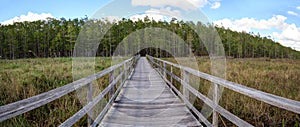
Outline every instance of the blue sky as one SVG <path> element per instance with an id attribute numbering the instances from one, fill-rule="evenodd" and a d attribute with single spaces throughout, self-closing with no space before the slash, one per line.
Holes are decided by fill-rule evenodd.
<path id="1" fill-rule="evenodd" d="M 159 12 L 181 18 L 189 17 L 192 18 L 198 18 L 197 13 L 193 13 L 193 16 L 190 12 L 196 11 L 201 12 L 209 18 L 209 22 L 213 22 L 219 26 L 223 26 L 238 31 L 242 31 L 259 33 L 263 36 L 271 36 L 271 38 L 279 42 L 283 45 L 291 47 L 300 51 L 300 0 L 85 0 L 87 1 L 79 0 L 1 0 L 0 9 L 0 23 L 5 24 L 17 20 L 21 21 L 26 20 L 42 19 L 48 16 L 59 18 L 63 17 L 67 19 L 72 18 L 84 18 L 86 14 L 89 17 L 96 16 L 98 15 L 94 15 L 97 11 L 106 12 L 102 14 L 114 19 L 117 19 L 121 17 L 131 15 L 131 18 L 144 16 L 148 14 L 149 12 L 157 14 Z M 117 2 L 122 4 L 117 5 L 110 2 Z M 164 18 L 159 16 L 152 16 L 155 18 Z M 138 11 L 142 11 L 138 14 L 134 14 Z"/>

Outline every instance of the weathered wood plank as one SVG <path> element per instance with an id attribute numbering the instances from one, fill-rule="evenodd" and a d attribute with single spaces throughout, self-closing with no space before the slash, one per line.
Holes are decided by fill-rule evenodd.
<path id="1" fill-rule="evenodd" d="M 172 90 L 174 90 L 177 95 L 183 100 L 188 107 L 188 108 L 192 110 L 203 123 L 208 127 L 212 127 L 212 125 L 198 110 L 192 105 L 194 104 L 191 104 L 179 90 L 178 91 L 176 87 L 175 89 L 175 87 L 169 80 L 165 79 L 166 82 L 171 86 Z M 173 78 L 172 75 L 171 77 Z"/>
<path id="2" fill-rule="evenodd" d="M 74 124 L 80 119 L 96 105 L 104 96 L 110 92 L 121 78 L 122 76 L 125 72 L 126 71 L 124 71 L 119 74 L 121 75 L 118 75 L 116 79 L 115 79 L 110 83 L 108 87 L 106 87 L 97 97 L 96 96 L 94 100 L 90 102 L 80 110 L 71 117 L 61 124 L 60 127 L 66 127 L 66 126 L 68 127 L 73 125 Z"/>
<path id="3" fill-rule="evenodd" d="M 94 124 L 93 122 L 92 127 L 96 127 L 101 119 L 102 119 L 107 112 L 109 108 L 110 108 L 113 103 L 113 100 L 116 98 L 122 87 L 126 81 L 127 80 L 122 80 L 122 76 L 125 75 L 126 79 L 128 74 L 127 73 L 129 70 L 130 72 L 131 67 L 128 67 L 124 69 L 126 71 L 123 71 L 123 74 L 120 74 L 122 83 L 121 83 L 120 87 L 118 87 L 116 91 L 112 97 L 110 99 L 108 103 L 104 108 L 99 114 L 94 121 Z M 129 77 L 131 75 L 130 73 Z"/>
<path id="4" fill-rule="evenodd" d="M 238 126 L 244 126 L 251 127 L 252 125 L 241 119 L 228 111 L 222 107 L 216 104 L 211 100 L 199 92 L 189 85 L 185 83 L 182 84 L 182 85 L 200 99 L 205 103 L 211 107 L 212 109 L 217 111 L 218 112 L 227 119 L 230 120 L 230 121 Z M 180 81 L 181 79 L 178 77 L 173 78 Z"/>
<path id="5" fill-rule="evenodd" d="M 113 105 L 109 110 L 100 123 L 99 126 L 112 126 L 116 125 L 129 126 L 170 126 L 174 125 L 185 126 L 202 126 L 191 113 L 185 105 L 175 94 L 170 91 L 170 89 L 156 70 L 153 69 L 145 58 L 141 58 L 138 62 L 131 78 L 127 80 L 120 92 Z"/>
<path id="6" fill-rule="evenodd" d="M 213 110 L 215 110 L 225 117 L 226 118 L 235 124 L 239 126 L 252 126 L 252 125 L 248 123 L 231 113 L 222 107 L 216 104 L 211 100 L 196 90 L 188 84 L 182 79 L 181 79 L 177 76 L 171 73 L 167 70 L 166 73 L 171 76 L 176 80 L 179 82 L 181 82 L 183 86 L 195 95 L 205 103 L 210 106 Z M 182 94 L 174 87 L 175 91 L 179 92 L 178 93 L 178 95 Z M 155 63 L 158 67 L 162 68 L 159 64 Z M 185 102 L 185 103 L 189 103 L 187 99 Z M 185 100 L 185 97 L 182 97 L 183 100 Z M 193 106 L 190 107 L 194 108 Z M 165 80 L 167 80 L 166 78 Z M 197 110 L 196 112 L 198 112 Z"/>
<path id="7" fill-rule="evenodd" d="M 80 110 L 71 117 L 61 124 L 60 127 L 72 126 L 74 124 L 80 119 L 96 105 L 105 95 L 112 91 L 118 82 L 127 71 L 129 68 L 128 66 L 128 68 L 124 70 L 115 78 L 113 78 L 113 79 L 109 85 L 109 86 L 104 89 L 94 100 L 90 102 Z M 113 100 L 113 96 L 109 99 L 112 100 Z"/>

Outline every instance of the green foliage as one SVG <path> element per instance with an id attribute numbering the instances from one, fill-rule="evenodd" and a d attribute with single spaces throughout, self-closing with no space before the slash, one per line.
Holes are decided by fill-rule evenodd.
<path id="1" fill-rule="evenodd" d="M 134 22 L 128 19 L 124 19 L 117 22 L 111 22 L 100 20 L 77 19 L 69 20 L 62 18 L 60 20 L 54 19 L 49 19 L 46 21 L 39 21 L 15 23 L 11 25 L 0 25 L 0 58 L 6 59 L 29 58 L 68 57 L 73 55 L 74 46 L 76 41 L 80 41 L 79 33 L 82 32 L 86 36 L 84 40 L 87 45 L 91 42 L 99 41 L 100 43 L 97 53 L 98 56 L 111 56 L 114 50 L 123 39 L 133 32 L 137 30 L 149 27 L 158 27 L 166 29 L 175 33 L 183 39 L 192 49 L 193 53 L 197 56 L 207 56 L 208 52 L 202 40 L 213 43 L 217 36 L 211 37 L 214 33 L 212 24 L 203 24 L 200 22 L 187 22 L 171 20 L 170 22 L 156 21 L 145 18 L 145 21 L 139 20 Z M 220 36 L 227 56 L 238 58 L 256 58 L 260 57 L 277 58 L 300 58 L 300 53 L 290 48 L 285 47 L 274 41 L 266 37 L 260 37 L 260 35 L 255 35 L 243 32 L 237 32 L 220 27 L 215 27 Z M 144 34 L 139 38 L 135 38 L 135 40 L 130 40 L 134 46 L 136 41 L 142 39 L 145 41 L 152 39 L 150 34 Z M 201 30 L 205 36 L 202 38 L 198 37 L 195 31 L 191 27 Z M 105 34 L 101 41 L 99 39 L 103 33 L 99 32 L 105 29 L 105 26 L 112 26 Z M 158 52 L 152 52 L 150 48 L 149 50 L 144 51 L 148 54 L 154 55 Z M 158 55 L 168 57 L 164 54 L 160 54 Z M 88 27 L 83 27 L 85 25 Z"/>

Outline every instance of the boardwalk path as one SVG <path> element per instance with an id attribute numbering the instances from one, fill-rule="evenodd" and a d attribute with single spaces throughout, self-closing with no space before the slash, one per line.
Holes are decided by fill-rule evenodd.
<path id="1" fill-rule="evenodd" d="M 152 68 L 145 57 L 141 57 L 138 62 L 134 72 L 130 79 L 125 82 L 124 86 L 112 106 L 104 117 L 99 126 L 168 126 L 200 126 L 200 123 L 196 119 L 186 107 L 184 103 L 173 93 L 160 76 L 157 71 Z"/>

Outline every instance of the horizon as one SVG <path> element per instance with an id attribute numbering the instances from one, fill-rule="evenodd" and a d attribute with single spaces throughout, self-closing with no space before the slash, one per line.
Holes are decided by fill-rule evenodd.
<path id="1" fill-rule="evenodd" d="M 121 7 L 115 10 L 110 10 L 109 14 L 102 15 L 102 18 L 106 18 L 109 20 L 117 20 L 123 18 L 139 18 L 147 16 L 153 18 L 154 20 L 167 19 L 166 16 L 160 15 L 163 13 L 176 18 L 181 19 L 181 18 L 186 19 L 183 15 L 185 15 L 182 10 L 193 11 L 199 11 L 207 17 L 208 21 L 220 27 L 228 28 L 234 31 L 250 33 L 254 35 L 260 34 L 261 37 L 269 37 L 276 42 L 279 42 L 282 46 L 290 47 L 295 50 L 300 51 L 300 22 L 296 22 L 300 20 L 300 1 L 278 1 L 274 2 L 270 0 L 262 1 L 252 1 L 248 0 L 244 1 L 232 0 L 234 1 L 218 0 L 187 0 L 163 1 L 156 0 L 149 2 L 150 1 L 130 0 L 123 0 Z M 12 1 L 7 1 L 2 2 L 0 14 L 2 15 L 0 19 L 0 24 L 11 24 L 12 22 L 23 21 L 29 21 L 42 20 L 48 17 L 58 19 L 63 18 L 68 19 L 83 18 L 87 17 L 92 19 L 99 10 L 104 10 L 113 3 L 119 0 L 110 0 L 98 1 L 94 0 L 85 2 L 71 1 L 72 0 L 62 1 L 55 0 L 51 1 L 32 1 L 29 5 L 27 1 L 16 0 Z M 136 14 L 131 12 L 131 13 L 116 14 L 117 11 L 130 8 L 131 7 L 141 8 L 143 12 Z M 194 15 L 188 18 L 192 19 L 202 18 Z"/>

